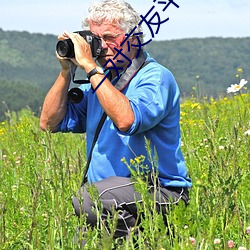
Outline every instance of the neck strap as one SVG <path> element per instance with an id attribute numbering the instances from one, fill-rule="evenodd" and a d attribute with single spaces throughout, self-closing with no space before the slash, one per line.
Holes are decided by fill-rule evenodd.
<path id="1" fill-rule="evenodd" d="M 121 91 L 127 86 L 138 71 L 143 67 L 147 65 L 146 58 L 145 54 L 143 52 L 141 53 L 140 53 L 139 57 L 132 60 L 132 64 L 131 65 L 124 73 L 120 78 L 115 86 L 119 91 Z M 83 179 L 81 185 L 82 187 L 87 181 L 87 175 L 90 163 L 92 157 L 92 153 L 102 127 L 105 121 L 107 116 L 105 112 L 104 112 L 101 118 L 97 127 L 90 151 L 85 169 L 83 176 Z"/>
<path id="2" fill-rule="evenodd" d="M 124 90 L 125 88 L 130 82 L 139 70 L 141 69 L 145 62 L 146 58 L 146 57 L 143 51 L 141 51 L 138 57 L 133 59 L 132 62 L 131 66 L 128 68 L 126 70 L 119 79 L 115 86 L 115 87 L 120 91 Z"/>
<path id="3" fill-rule="evenodd" d="M 125 71 L 119 79 L 115 86 L 119 91 L 122 91 L 129 83 L 135 75 L 140 69 L 143 65 L 146 59 L 146 57 L 143 51 L 144 50 L 141 50 L 139 56 L 133 59 L 130 67 L 125 70 Z M 88 80 L 75 80 L 75 74 L 77 66 L 71 68 L 71 78 L 74 83 L 79 84 L 88 84 L 91 82 Z"/>

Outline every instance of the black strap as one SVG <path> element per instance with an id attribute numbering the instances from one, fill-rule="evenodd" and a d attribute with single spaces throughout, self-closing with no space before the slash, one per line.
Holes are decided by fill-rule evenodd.
<path id="1" fill-rule="evenodd" d="M 84 172 L 83 178 L 81 186 L 83 186 L 87 181 L 87 174 L 89 167 L 90 162 L 92 157 L 92 152 L 94 148 L 96 142 L 102 127 L 107 116 L 108 115 L 104 112 L 98 124 L 95 134 L 92 144 L 88 158 Z"/>
<path id="2" fill-rule="evenodd" d="M 142 50 L 138 58 L 135 58 L 132 62 L 132 64 L 120 78 L 116 84 L 115 87 L 120 91 L 122 91 L 129 83 L 138 71 L 143 67 L 147 65 L 150 61 L 144 61 L 146 60 L 146 56 L 145 56 L 143 51 Z M 87 181 L 87 174 L 92 156 L 92 152 L 94 148 L 96 142 L 98 138 L 99 134 L 107 116 L 108 115 L 104 112 L 98 124 L 95 134 L 92 144 L 90 152 L 88 158 L 85 168 L 83 178 L 81 185 L 82 187 Z"/>

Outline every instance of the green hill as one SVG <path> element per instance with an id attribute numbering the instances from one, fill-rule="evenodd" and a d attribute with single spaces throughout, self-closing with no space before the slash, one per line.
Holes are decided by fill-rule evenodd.
<path id="1" fill-rule="evenodd" d="M 200 91 L 199 95 L 217 97 L 222 94 L 225 94 L 226 88 L 232 84 L 237 82 L 236 76 L 238 68 L 242 68 L 244 73 L 240 76 L 249 79 L 250 77 L 250 38 L 220 38 L 210 37 L 212 38 L 196 39 L 185 39 L 168 41 L 154 42 L 150 43 L 147 48 L 152 55 L 161 63 L 170 69 L 174 74 L 177 80 L 183 95 L 185 94 L 189 96 L 192 91 L 192 87 L 199 85 Z"/>
<path id="2" fill-rule="evenodd" d="M 176 78 L 181 90 L 182 96 L 190 96 L 193 92 L 194 85 L 199 92 L 198 96 L 212 96 L 216 98 L 220 95 L 225 93 L 226 87 L 237 81 L 235 75 L 239 67 L 243 67 L 243 78 L 250 79 L 250 38 L 206 38 L 204 39 L 185 39 L 165 41 L 154 41 L 147 45 L 146 50 L 156 59 L 172 71 Z M 17 111 L 24 107 L 29 106 L 34 112 L 38 113 L 46 93 L 55 80 L 59 71 L 60 67 L 55 55 L 55 46 L 57 41 L 57 37 L 53 35 L 33 34 L 27 32 L 7 31 L 0 30 L 0 121 L 8 107 L 12 111 Z"/>

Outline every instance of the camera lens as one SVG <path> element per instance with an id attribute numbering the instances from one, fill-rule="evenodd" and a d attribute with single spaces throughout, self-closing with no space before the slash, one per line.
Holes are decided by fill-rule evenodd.
<path id="1" fill-rule="evenodd" d="M 65 39 L 67 40 L 58 41 L 56 48 L 56 50 L 59 56 L 64 57 L 73 58 L 74 56 L 74 46 L 71 40 L 69 39 Z"/>

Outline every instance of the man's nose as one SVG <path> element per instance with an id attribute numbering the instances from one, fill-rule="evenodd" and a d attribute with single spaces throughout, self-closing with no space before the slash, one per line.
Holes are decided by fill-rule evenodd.
<path id="1" fill-rule="evenodd" d="M 101 39 L 102 43 L 102 47 L 103 49 L 107 49 L 108 47 L 108 46 L 104 39 L 102 37 Z"/>

